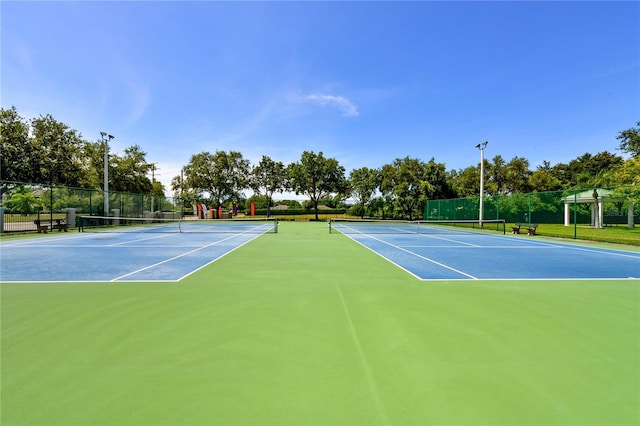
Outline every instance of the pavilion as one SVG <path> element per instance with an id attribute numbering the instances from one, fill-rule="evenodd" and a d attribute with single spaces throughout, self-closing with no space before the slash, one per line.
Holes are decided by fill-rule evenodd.
<path id="1" fill-rule="evenodd" d="M 563 198 L 565 204 L 564 209 L 564 226 L 570 226 L 571 217 L 570 206 L 577 204 L 591 204 L 591 227 L 600 228 L 607 223 L 604 222 L 605 212 L 603 207 L 604 203 L 611 202 L 615 202 L 622 203 L 624 199 L 616 197 L 613 190 L 601 188 L 596 188 L 583 191 L 576 194 L 570 195 Z M 627 212 L 627 226 L 631 228 L 634 227 L 634 203 L 629 201 Z"/>

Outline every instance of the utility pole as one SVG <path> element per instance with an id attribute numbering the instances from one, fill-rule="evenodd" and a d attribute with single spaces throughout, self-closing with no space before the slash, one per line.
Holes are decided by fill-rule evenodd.
<path id="1" fill-rule="evenodd" d="M 485 141 L 475 146 L 480 150 L 481 157 L 480 155 L 480 188 L 479 211 L 479 225 L 482 229 L 483 223 L 483 209 L 484 187 L 484 150 L 489 142 Z"/>
<path id="2" fill-rule="evenodd" d="M 109 147 L 108 142 L 114 138 L 114 136 L 105 132 L 101 131 L 100 133 L 102 140 L 104 144 L 104 191 L 103 195 L 104 199 L 104 216 L 107 217 L 109 216 L 109 193 L 108 170 L 108 165 Z"/>

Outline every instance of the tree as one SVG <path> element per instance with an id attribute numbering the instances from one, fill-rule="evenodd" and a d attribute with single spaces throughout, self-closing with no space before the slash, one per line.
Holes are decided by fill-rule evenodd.
<path id="1" fill-rule="evenodd" d="M 217 151 L 213 154 L 203 152 L 192 156 L 188 165 L 184 166 L 185 186 L 192 189 L 202 197 L 206 191 L 216 208 L 233 200 L 241 198 L 241 192 L 248 187 L 249 181 L 250 165 L 248 160 L 244 159 L 241 153 L 233 151 L 227 152 Z"/>
<path id="2" fill-rule="evenodd" d="M 640 187 L 640 156 L 636 156 L 624 162 L 622 166 L 612 171 L 611 179 L 618 185 L 634 185 Z"/>
<path id="3" fill-rule="evenodd" d="M 31 124 L 32 138 L 32 151 L 30 155 L 30 161 L 33 177 L 30 181 L 37 182 L 77 186 L 81 180 L 82 168 L 82 159 L 80 152 L 83 142 L 79 133 L 75 130 L 71 129 L 65 124 L 57 121 L 50 114 L 32 120 Z"/>
<path id="4" fill-rule="evenodd" d="M 402 159 L 397 159 L 391 164 L 382 166 L 380 189 L 383 194 L 395 207 L 399 214 L 410 220 L 422 216 L 424 204 L 429 199 L 452 197 L 453 193 L 448 184 L 444 164 L 438 163 L 432 158 L 429 163 L 425 163 L 418 159 L 406 157 Z"/>
<path id="5" fill-rule="evenodd" d="M 374 195 L 380 184 L 380 174 L 379 170 L 363 167 L 358 169 L 352 170 L 349 176 L 349 185 L 351 195 L 359 207 L 358 211 L 360 212 L 361 217 L 364 217 L 366 205 L 370 203 Z"/>
<path id="6" fill-rule="evenodd" d="M 15 106 L 10 109 L 0 109 L 0 150 L 1 154 L 0 171 L 0 180 L 19 181 L 32 181 L 32 176 L 29 161 L 31 157 L 31 152 L 29 136 L 29 124 L 17 112 Z"/>
<path id="7" fill-rule="evenodd" d="M 6 202 L 5 204 L 12 212 L 24 214 L 25 215 L 33 213 L 43 207 L 42 202 L 37 198 L 33 192 L 27 190 L 23 187 L 18 187 Z"/>
<path id="8" fill-rule="evenodd" d="M 480 178 L 480 171 L 479 167 L 470 166 L 463 170 L 455 171 L 451 171 L 449 174 L 448 181 L 454 192 L 456 197 L 465 197 L 478 196 L 480 191 L 480 186 L 479 182 Z"/>
<path id="9" fill-rule="evenodd" d="M 620 149 L 624 152 L 628 153 L 634 158 L 640 156 L 640 121 L 639 121 L 636 128 L 631 128 L 620 132 L 617 138 L 620 142 Z"/>
<path id="10" fill-rule="evenodd" d="M 530 192 L 529 181 L 531 173 L 529 169 L 529 162 L 524 158 L 516 156 L 506 164 L 505 194 L 522 193 Z"/>
<path id="11" fill-rule="evenodd" d="M 267 216 L 270 216 L 270 209 L 272 202 L 272 197 L 275 192 L 283 192 L 287 183 L 287 178 L 286 169 L 283 163 L 273 161 L 270 157 L 263 155 L 258 165 L 254 167 L 251 173 L 251 187 L 260 195 L 263 191 L 266 196 L 266 202 Z"/>
<path id="12" fill-rule="evenodd" d="M 109 166 L 109 188 L 116 191 L 139 193 L 151 193 L 153 188 L 152 182 L 147 175 L 153 169 L 154 165 L 146 162 L 146 154 L 138 145 L 134 145 L 125 149 L 123 157 L 117 154 L 110 155 Z"/>
<path id="13" fill-rule="evenodd" d="M 588 153 L 583 154 L 575 159 L 570 161 L 568 165 L 558 166 L 562 173 L 562 183 L 564 188 L 579 187 L 588 187 L 592 185 L 591 181 L 600 173 L 611 171 L 621 166 L 624 161 L 621 157 L 604 151 L 595 155 Z"/>
<path id="14" fill-rule="evenodd" d="M 485 169 L 488 169 L 488 179 L 485 185 L 485 189 L 489 194 L 496 195 L 506 194 L 508 170 L 504 160 L 501 155 L 496 155 L 493 159 L 493 163 L 485 164 Z"/>
<path id="15" fill-rule="evenodd" d="M 309 197 L 315 212 L 315 219 L 318 220 L 318 204 L 321 199 L 331 194 L 340 193 L 346 193 L 347 185 L 344 167 L 340 165 L 336 159 L 332 158 L 325 158 L 322 152 L 316 153 L 308 151 L 304 151 L 299 162 L 291 163 L 287 168 L 287 173 L 289 180 L 289 185 L 296 195 L 305 194 Z"/>
<path id="16" fill-rule="evenodd" d="M 181 176 L 175 176 L 171 181 L 171 188 L 174 194 L 177 194 L 176 199 L 179 200 L 183 210 L 186 205 L 192 205 L 198 201 L 198 194 L 194 189 L 187 187 L 185 181 L 184 176 L 180 175 Z"/>
<path id="17" fill-rule="evenodd" d="M 622 198 L 640 205 L 640 156 L 635 156 L 625 161 L 621 167 L 612 172 L 611 179 L 619 185 L 625 185 L 619 188 Z"/>
<path id="18" fill-rule="evenodd" d="M 544 160 L 542 164 L 537 166 L 535 171 L 530 174 L 529 181 L 529 187 L 531 191 L 536 192 L 556 191 L 562 189 L 561 183 L 549 161 Z"/>
<path id="19" fill-rule="evenodd" d="M 533 192 L 537 192 L 554 191 L 560 189 L 560 182 L 553 174 L 550 170 L 548 162 L 545 162 L 545 166 L 536 168 L 538 169 L 532 173 L 529 178 L 529 186 Z"/>

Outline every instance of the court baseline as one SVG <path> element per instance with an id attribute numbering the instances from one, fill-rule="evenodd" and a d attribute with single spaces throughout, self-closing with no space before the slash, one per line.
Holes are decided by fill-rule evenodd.
<path id="1" fill-rule="evenodd" d="M 518 237 L 489 235 L 474 233 L 458 233 L 446 236 L 423 234 L 386 234 L 373 236 L 369 234 L 345 234 L 350 238 L 404 270 L 422 280 L 534 279 L 629 279 L 640 278 L 640 253 L 617 250 L 593 248 L 571 244 L 538 240 L 530 240 Z"/>
<path id="2" fill-rule="evenodd" d="M 171 233 L 142 237 L 135 233 L 99 233 L 74 236 L 4 242 L 0 243 L 0 276 L 3 282 L 106 282 L 129 281 L 163 281 L 176 282 L 249 242 L 263 234 L 249 233 L 219 234 L 215 233 L 199 234 L 189 234 Z"/>

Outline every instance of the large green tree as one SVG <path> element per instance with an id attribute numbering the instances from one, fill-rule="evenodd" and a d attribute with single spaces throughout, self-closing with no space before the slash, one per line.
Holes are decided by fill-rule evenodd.
<path id="1" fill-rule="evenodd" d="M 30 146 L 29 131 L 29 123 L 19 115 L 15 107 L 8 109 L 0 109 L 0 151 L 1 155 L 0 166 L 0 180 L 17 181 L 31 181 L 33 178 L 30 162 L 32 150 Z"/>
<path id="2" fill-rule="evenodd" d="M 628 129 L 620 132 L 617 138 L 620 142 L 620 149 L 624 152 L 629 153 L 633 157 L 640 157 L 640 121 L 636 123 L 638 127 Z"/>
<path id="3" fill-rule="evenodd" d="M 350 172 L 348 182 L 351 196 L 356 202 L 361 217 L 364 217 L 366 207 L 372 200 L 380 184 L 380 174 L 379 170 L 365 167 L 361 167 Z"/>
<path id="4" fill-rule="evenodd" d="M 317 153 L 310 151 L 303 151 L 300 161 L 288 165 L 287 171 L 290 189 L 294 191 L 297 195 L 302 194 L 306 194 L 309 198 L 314 209 L 316 221 L 318 219 L 318 204 L 321 199 L 331 194 L 346 193 L 347 187 L 347 181 L 345 177 L 345 170 L 335 158 L 325 158 L 322 152 Z"/>
<path id="5" fill-rule="evenodd" d="M 448 183 L 444 164 L 436 163 L 433 158 L 427 163 L 415 158 L 406 157 L 402 159 L 397 159 L 391 164 L 382 166 L 380 189 L 386 199 L 394 204 L 395 209 L 402 217 L 411 220 L 422 217 L 424 204 L 428 199 L 447 198 L 453 195 Z"/>
<path id="6" fill-rule="evenodd" d="M 9 109 L 2 109 L 0 113 L 1 123 L 1 137 L 2 166 L 0 170 L 0 178 L 4 180 L 77 186 L 81 179 L 83 158 L 79 153 L 83 142 L 80 135 L 76 130 L 70 129 L 67 125 L 56 120 L 50 115 L 41 116 L 28 122 L 19 115 L 13 106 Z"/>
<path id="7" fill-rule="evenodd" d="M 484 167 L 486 175 L 485 191 L 489 194 L 494 195 L 501 195 L 507 193 L 507 182 L 508 170 L 507 165 L 501 155 L 495 155 L 491 162 L 486 163 Z M 479 194 L 479 189 L 477 193 Z"/>
<path id="8" fill-rule="evenodd" d="M 30 156 L 34 179 L 32 181 L 47 183 L 77 186 L 81 180 L 83 160 L 79 154 L 83 142 L 81 136 L 76 130 L 70 129 L 67 125 L 56 120 L 49 114 L 32 120 L 31 124 L 32 138 L 32 147 L 33 151 Z"/>
<path id="9" fill-rule="evenodd" d="M 148 175 L 154 167 L 154 164 L 147 163 L 146 154 L 138 145 L 134 145 L 125 149 L 124 155 L 112 154 L 109 160 L 109 173 L 110 189 L 117 191 L 139 193 L 151 193 L 153 188 L 152 182 Z"/>
<path id="10" fill-rule="evenodd" d="M 560 182 L 555 176 L 552 171 L 552 167 L 548 161 L 543 161 L 542 165 L 538 166 L 536 170 L 532 172 L 529 178 L 529 186 L 533 192 L 555 191 L 561 189 Z"/>
<path id="11" fill-rule="evenodd" d="M 258 194 L 265 194 L 266 198 L 266 202 L 267 216 L 270 216 L 270 209 L 272 202 L 274 193 L 278 192 L 282 193 L 286 188 L 287 182 L 287 177 L 286 168 L 283 163 L 272 160 L 269 156 L 263 155 L 259 163 L 252 169 L 251 176 L 251 188 Z"/>
<path id="12" fill-rule="evenodd" d="M 622 166 L 624 160 L 620 156 L 610 153 L 607 150 L 594 155 L 586 153 L 572 160 L 567 164 L 559 164 L 553 167 L 556 175 L 561 181 L 563 188 L 589 187 L 596 176 L 605 172 L 611 172 Z"/>
<path id="13" fill-rule="evenodd" d="M 457 171 L 455 170 L 450 171 L 448 175 L 448 181 L 454 192 L 456 197 L 471 197 L 479 195 L 480 187 L 479 181 L 480 179 L 480 168 L 473 166 Z"/>
<path id="14" fill-rule="evenodd" d="M 202 197 L 208 194 L 209 199 L 218 207 L 226 203 L 243 198 L 241 193 L 249 187 L 250 162 L 244 158 L 240 152 L 230 151 L 217 151 L 213 154 L 204 152 L 192 156 L 189 163 L 184 168 L 185 187 L 192 189 Z"/>
<path id="15" fill-rule="evenodd" d="M 531 189 L 529 184 L 529 180 L 531 173 L 528 160 L 522 157 L 516 156 L 505 165 L 506 173 L 504 193 L 508 194 L 529 192 Z"/>

